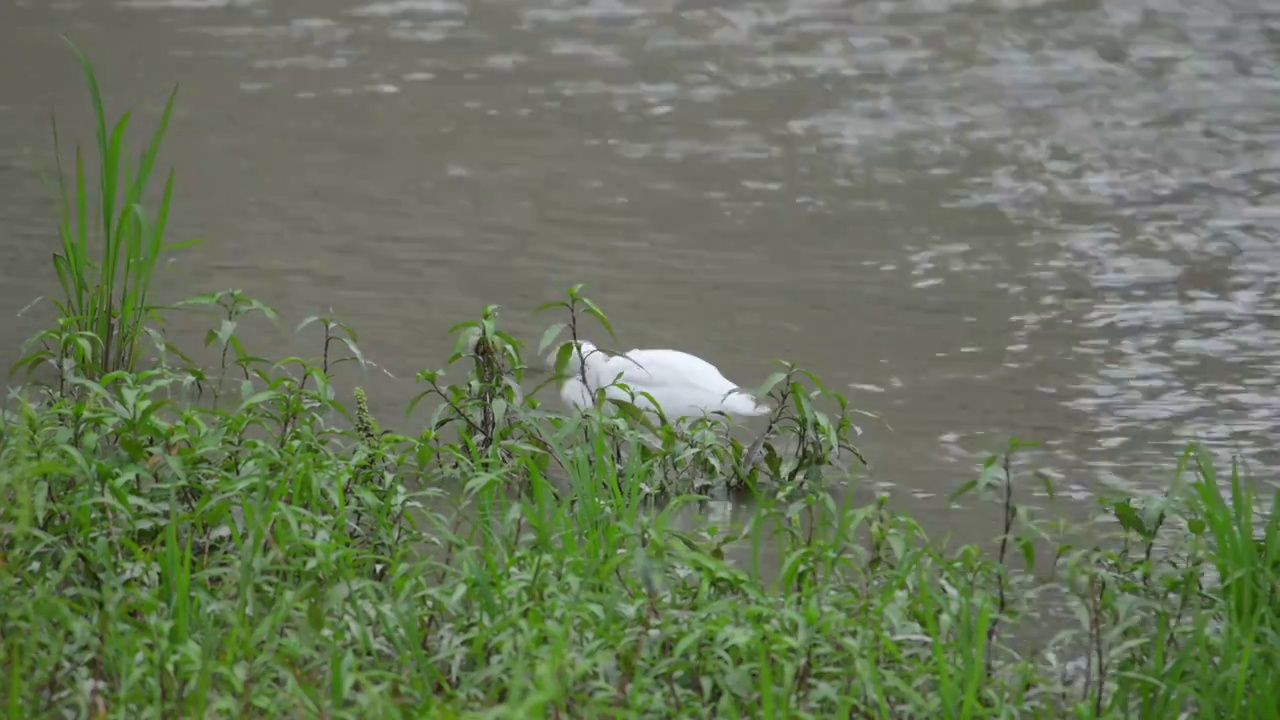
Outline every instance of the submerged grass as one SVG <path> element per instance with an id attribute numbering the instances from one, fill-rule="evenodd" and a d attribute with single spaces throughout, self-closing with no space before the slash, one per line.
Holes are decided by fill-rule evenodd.
<path id="1" fill-rule="evenodd" d="M 1266 514 L 1236 468 L 1220 479 L 1202 449 L 1188 447 L 1165 496 L 1110 498 L 1102 509 L 1119 523 L 1115 541 L 1079 548 L 1059 543 L 1019 500 L 1022 484 L 1012 460 L 1025 444 L 1014 441 L 958 492 L 992 495 L 1005 511 L 994 554 L 976 546 L 940 547 L 917 523 L 883 503 L 855 507 L 827 490 L 852 472 L 841 459 L 856 458 L 848 402 L 796 367 L 785 366 L 763 386 L 779 408 L 766 433 L 747 446 L 726 438 L 722 425 L 651 423 L 626 403 L 571 418 L 549 413 L 523 390 L 523 345 L 500 329 L 494 307 L 463 326 L 448 371 L 423 371 L 418 378 L 435 409 L 424 429 L 407 435 L 383 431 L 358 390 L 350 411 L 330 384 L 333 366 L 360 357 L 354 334 L 331 318 L 311 318 L 301 326 L 324 331 L 320 357 L 267 361 L 246 351 L 235 332 L 240 321 L 271 309 L 232 291 L 195 299 L 223 313 L 209 339 L 223 351 L 214 369 L 167 361 L 142 369 L 119 360 L 63 363 L 57 350 L 100 341 L 112 326 L 83 325 L 68 303 L 62 325 L 42 335 L 62 378 L 53 387 L 21 386 L 7 400 L 0 423 L 0 703 L 7 717 L 430 717 L 1271 718 L 1280 711 L 1280 538 L 1274 496 Z M 756 497 L 754 516 L 734 527 L 684 531 L 673 518 L 702 488 L 738 487 Z M 608 321 L 575 287 L 538 353 L 564 328 L 575 334 L 582 314 Z M 1018 629 L 1043 625 L 1052 606 L 1072 612 L 1053 639 L 1033 649 L 1014 641 Z M 1032 566 L 1046 539 L 1055 549 L 1050 574 L 1035 577 L 1015 565 Z M 125 243 L 118 262 L 134 266 L 141 245 Z"/>

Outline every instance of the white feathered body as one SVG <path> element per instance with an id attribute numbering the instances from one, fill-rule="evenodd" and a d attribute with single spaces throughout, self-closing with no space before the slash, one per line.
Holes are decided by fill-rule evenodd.
<path id="1" fill-rule="evenodd" d="M 621 356 L 609 356 L 588 342 L 580 342 L 581 354 L 571 354 L 560 391 L 561 398 L 568 406 L 580 409 L 591 405 L 594 391 L 604 386 L 606 398 L 631 401 L 631 396 L 614 383 L 627 384 L 635 395 L 634 402 L 639 408 L 652 412 L 653 404 L 641 393 L 647 393 L 654 398 L 668 419 L 673 420 L 718 412 L 731 416 L 753 416 L 767 414 L 770 410 L 723 376 L 713 364 L 687 353 L 668 349 L 634 349 Z"/>

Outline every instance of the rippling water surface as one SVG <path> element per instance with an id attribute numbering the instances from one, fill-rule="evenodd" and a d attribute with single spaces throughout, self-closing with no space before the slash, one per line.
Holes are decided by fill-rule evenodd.
<path id="1" fill-rule="evenodd" d="M 172 82 L 183 86 L 166 158 L 179 168 L 176 231 L 211 239 L 167 269 L 166 296 L 238 286 L 277 305 L 291 321 L 332 308 L 361 329 L 366 351 L 399 379 L 381 378 L 371 392 L 387 413 L 400 406 L 416 367 L 441 365 L 449 350 L 444 330 L 489 303 L 502 303 L 514 328 L 534 339 L 541 323 L 527 311 L 577 281 L 615 318 L 623 346 L 670 345 L 702 354 L 745 384 L 763 377 L 775 357 L 798 359 L 895 427 L 867 426 L 862 445 L 877 464 L 875 479 L 936 523 L 948 523 L 943 497 L 970 474 L 976 453 L 999 448 L 1009 433 L 1049 443 L 1036 461 L 1058 474 L 1074 500 L 1089 499 L 1100 473 L 1158 484 L 1187 438 L 1199 437 L 1262 468 L 1274 465 L 1280 413 L 1276 381 L 1280 347 L 1280 7 L 1270 3 L 1155 0 L 792 2 L 421 0 L 140 0 L 25 2 L 0 9 L 0 224 L 0 311 L 14 313 L 52 286 L 48 193 L 38 174 L 50 169 L 49 109 L 87 138 L 81 78 L 58 33 L 69 33 L 95 58 L 112 109 L 138 108 L 149 124 Z M 11 347 L 42 321 L 36 312 L 2 332 Z M 292 351 L 314 351 L 314 341 L 268 335 L 262 340 Z"/>

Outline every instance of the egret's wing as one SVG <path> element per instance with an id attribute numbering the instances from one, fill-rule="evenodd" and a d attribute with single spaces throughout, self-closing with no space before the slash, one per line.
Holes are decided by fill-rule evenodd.
<path id="1" fill-rule="evenodd" d="M 611 359 L 608 371 L 611 378 L 621 372 L 623 381 L 637 394 L 646 393 L 654 398 L 669 417 L 696 415 L 711 411 L 729 410 L 735 403 L 736 386 L 722 375 L 718 369 L 706 361 L 684 352 L 664 349 L 639 349 Z M 750 412 L 751 408 L 744 404 L 738 411 Z"/>
<path id="2" fill-rule="evenodd" d="M 671 386 L 694 387 L 707 391 L 724 393 L 735 387 L 714 365 L 693 355 L 680 351 L 665 349 L 632 349 L 625 356 L 611 359 L 610 372 L 624 372 L 624 380 L 634 383 L 641 380 L 656 387 Z M 629 374 L 636 379 L 628 379 Z"/>

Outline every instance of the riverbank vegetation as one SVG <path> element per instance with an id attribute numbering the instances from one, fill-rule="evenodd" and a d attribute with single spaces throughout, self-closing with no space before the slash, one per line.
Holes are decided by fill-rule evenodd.
<path id="1" fill-rule="evenodd" d="M 359 390 L 334 387 L 335 368 L 365 362 L 353 331 L 331 317 L 308 318 L 297 329 L 316 338 L 317 356 L 278 359 L 241 341 L 244 323 L 277 317 L 269 306 L 233 290 L 192 298 L 182 308 L 210 310 L 211 368 L 166 342 L 149 283 L 166 243 L 170 173 L 153 214 L 143 207 L 169 110 L 135 165 L 127 164 L 122 125 L 108 125 L 91 65 L 85 63 L 97 125 L 98 207 L 89 205 L 80 153 L 62 188 L 61 239 L 51 273 L 61 290 L 57 324 L 37 336 L 15 370 L 0 422 L 0 704 L 7 718 L 345 717 L 870 718 L 1270 718 L 1280 714 L 1280 544 L 1272 490 L 1257 496 L 1235 467 L 1219 475 L 1208 453 L 1193 445 L 1171 463 L 1169 489 L 1156 496 L 1112 496 L 1098 507 L 1115 532 L 1090 546 L 1071 545 L 1021 501 L 1045 481 L 1019 471 L 1020 441 L 991 456 L 977 477 L 954 489 L 999 504 L 1004 520 L 987 545 L 947 547 L 885 501 L 857 506 L 841 486 L 863 475 L 849 403 L 807 372 L 785 365 L 760 388 L 778 409 L 756 441 L 738 442 L 718 423 L 654 424 L 624 404 L 574 417 L 541 406 L 523 364 L 589 322 L 607 329 L 608 317 L 576 288 L 545 309 L 553 326 L 536 346 L 504 332 L 496 307 L 454 329 L 457 349 L 444 369 L 416 377 L 431 416 L 402 434 L 383 430 Z M 707 494 L 729 491 L 752 497 L 750 518 L 689 530 L 675 520 Z"/>

